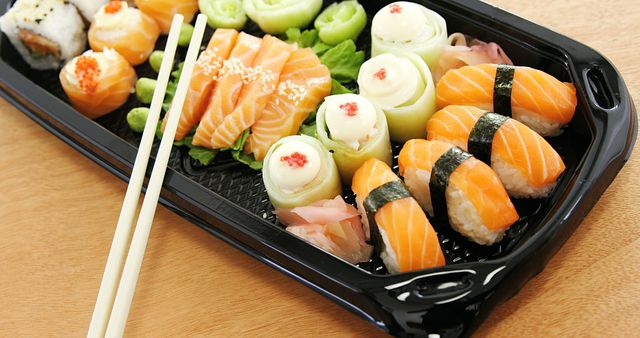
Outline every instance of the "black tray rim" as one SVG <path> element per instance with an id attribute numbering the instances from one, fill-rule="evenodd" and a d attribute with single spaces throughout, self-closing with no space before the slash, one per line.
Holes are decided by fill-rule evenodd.
<path id="1" fill-rule="evenodd" d="M 358 269 L 339 269 L 340 276 L 333 276 L 299 260 L 291 251 L 283 252 L 280 247 L 266 243 L 249 228 L 243 225 L 261 220 L 214 193 L 199 186 L 189 178 L 169 168 L 165 180 L 160 202 L 205 230 L 264 263 L 297 280 L 371 322 L 378 327 L 396 335 L 436 333 L 447 336 L 469 335 L 494 306 L 517 292 L 529 278 L 537 274 L 576 228 L 629 158 L 637 136 L 637 116 L 633 102 L 619 73 L 609 61 L 591 48 L 490 5 L 477 1 L 453 0 L 449 3 L 474 13 L 481 20 L 494 20 L 494 24 L 510 26 L 531 41 L 539 41 L 544 44 L 554 40 L 555 48 L 564 52 L 572 78 L 585 88 L 587 71 L 599 68 L 606 76 L 618 101 L 616 107 L 609 109 L 600 108 L 589 91 L 578 93 L 587 96 L 588 110 L 593 114 L 592 129 L 604 124 L 607 129 L 596 135 L 584 159 L 592 167 L 581 171 L 577 185 L 556 209 L 564 211 L 547 220 L 538 232 L 528 239 L 528 244 L 501 258 L 493 261 L 459 264 L 436 269 L 395 275 L 377 276 Z M 0 59 L 0 95 L 36 122 L 78 151 L 126 182 L 130 173 L 136 152 L 135 148 L 96 123 L 82 116 L 64 102 L 33 83 Z M 413 289 L 409 300 L 415 304 L 394 303 L 395 299 L 389 299 L 389 286 L 403 284 L 397 288 L 415 287 L 416 281 L 444 275 L 452 276 L 457 280 L 479 281 L 483 277 L 488 282 L 478 291 L 472 287 L 464 290 L 473 290 L 452 302 L 479 300 L 482 309 L 471 318 L 465 318 L 461 329 L 439 328 L 422 330 L 408 327 L 398 317 L 416 309 L 431 309 L 436 300 L 418 300 Z M 325 272 L 345 263 L 327 254 L 326 261 L 319 266 Z M 533 253 L 537 255 L 535 262 L 524 261 Z M 282 242 L 287 233 L 270 238 Z M 445 295 L 451 299 L 461 296 L 462 292 Z M 433 0 L 435 6 L 444 6 L 444 0 Z M 499 296 L 493 294 L 500 284 L 502 289 Z M 190 187 L 187 194 L 182 187 Z"/>

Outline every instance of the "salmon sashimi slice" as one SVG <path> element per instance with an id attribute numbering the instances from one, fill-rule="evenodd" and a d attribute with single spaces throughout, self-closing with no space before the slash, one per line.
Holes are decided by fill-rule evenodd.
<path id="1" fill-rule="evenodd" d="M 455 228 L 456 219 L 464 219 L 462 226 L 469 227 L 473 225 L 469 222 L 475 218 L 467 215 L 475 211 L 479 217 L 482 225 L 489 231 L 496 232 L 504 231 L 520 218 L 503 185 L 493 170 L 487 165 L 474 157 L 470 157 L 460 164 L 450 175 L 445 193 L 448 213 L 451 224 Z M 428 181 L 434 166 L 443 154 L 455 146 L 444 142 L 414 139 L 407 142 L 400 152 L 398 159 L 400 175 L 404 177 L 407 184 L 422 206 L 429 211 L 442 206 L 432 206 Z M 467 202 L 472 206 L 472 210 L 464 206 Z M 460 210 L 466 214 L 466 218 L 460 215 Z"/>
<path id="2" fill-rule="evenodd" d="M 230 147 L 243 132 L 251 126 L 261 117 L 263 110 L 272 94 L 276 89 L 281 71 L 295 47 L 284 42 L 267 34 L 263 39 L 260 49 L 252 67 L 246 75 L 249 82 L 242 88 L 238 102 L 232 113 L 226 116 L 221 124 L 213 133 L 211 139 L 211 145 L 213 149 Z"/>
<path id="3" fill-rule="evenodd" d="M 241 32 L 238 37 L 229 57 L 224 63 L 218 74 L 218 79 L 209 103 L 196 130 L 193 140 L 194 145 L 211 148 L 211 136 L 215 129 L 221 124 L 225 117 L 232 112 L 238 99 L 243 83 L 247 81 L 246 75 L 246 71 L 252 64 L 256 57 L 262 41 L 260 38 Z"/>
<path id="4" fill-rule="evenodd" d="M 543 188 L 554 184 L 565 169 L 565 165 L 561 157 L 545 139 L 522 123 L 509 118 L 497 131 L 494 136 L 491 148 L 491 154 L 490 165 L 495 168 L 498 175 L 502 180 L 511 195 L 523 196 L 511 191 L 509 181 L 514 179 L 512 171 L 503 173 L 498 169 L 507 166 L 516 170 L 531 188 Z M 427 140 L 438 140 L 451 143 L 467 151 L 469 136 L 476 122 L 487 112 L 478 108 L 467 106 L 448 106 L 434 114 L 427 124 Z"/>
<path id="5" fill-rule="evenodd" d="M 135 0 L 135 5 L 142 11 L 154 18 L 157 22 L 162 30 L 165 34 L 169 32 L 173 17 L 176 14 L 182 14 L 184 17 L 184 22 L 187 23 L 191 22 L 198 10 L 198 0 Z"/>
<path id="6" fill-rule="evenodd" d="M 513 118 L 524 123 L 542 135 L 550 135 L 558 133 L 559 128 L 569 123 L 574 115 L 577 103 L 576 90 L 573 84 L 561 82 L 552 76 L 542 71 L 527 67 L 516 67 L 512 85 L 511 100 Z M 498 64 L 483 64 L 474 66 L 468 66 L 448 71 L 437 84 L 437 105 L 440 110 L 449 105 L 470 105 L 495 112 L 493 105 L 494 85 Z"/>
<path id="7" fill-rule="evenodd" d="M 314 52 L 307 47 L 293 52 L 284 67 L 280 76 L 280 82 L 276 91 L 270 99 L 265 108 L 260 119 L 251 128 L 251 133 L 245 146 L 245 153 L 253 153 L 256 160 L 260 161 L 264 159 L 269 148 L 278 140 L 286 136 L 296 134 L 303 122 L 331 90 L 331 81 L 329 69 L 322 64 Z"/>
<path id="8" fill-rule="evenodd" d="M 201 118 L 212 89 L 215 84 L 215 80 L 223 63 L 228 57 L 236 41 L 238 34 L 237 30 L 227 29 L 217 29 L 212 36 L 207 47 L 198 58 L 194 68 L 176 133 L 175 139 L 180 140 L 190 132 L 194 126 Z M 163 132 L 168 119 L 168 117 L 172 112 L 170 107 L 163 121 L 162 126 Z"/>
<path id="9" fill-rule="evenodd" d="M 437 235 L 419 204 L 411 196 L 388 203 L 377 210 L 374 217 L 377 228 L 384 243 L 384 250 L 381 254 L 382 259 L 391 273 L 412 271 L 445 265 L 445 261 Z M 364 221 L 368 220 L 364 212 L 363 203 L 372 190 L 386 183 L 400 180 L 385 163 L 376 159 L 369 159 L 356 172 L 353 178 L 352 190 L 356 193 L 356 200 Z"/>

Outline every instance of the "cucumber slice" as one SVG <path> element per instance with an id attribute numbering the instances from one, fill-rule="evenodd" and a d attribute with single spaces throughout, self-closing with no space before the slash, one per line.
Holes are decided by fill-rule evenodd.
<path id="1" fill-rule="evenodd" d="M 354 150 L 341 142 L 333 140 L 327 131 L 326 122 L 326 100 L 319 108 L 316 117 L 316 125 L 318 138 L 323 145 L 328 149 L 333 152 L 333 156 L 341 176 L 344 185 L 351 186 L 352 177 L 357 169 L 366 161 L 371 158 L 376 158 L 384 162 L 391 167 L 392 164 L 392 153 L 389 134 L 386 117 L 382 110 L 376 108 L 376 122 L 375 127 L 378 131 L 376 135 L 358 150 Z"/>
<path id="2" fill-rule="evenodd" d="M 247 21 L 247 17 L 243 7 L 242 0 L 199 0 L 198 3 L 200 11 L 207 16 L 208 20 L 207 21 L 208 25 L 213 28 L 226 28 L 239 29 L 243 28 Z"/>
<path id="3" fill-rule="evenodd" d="M 251 20 L 257 23 L 264 32 L 271 34 L 282 34 L 289 28 L 303 28 L 309 25 L 319 12 L 322 6 L 323 0 L 244 0 L 243 5 L 244 9 Z"/>
<path id="4" fill-rule="evenodd" d="M 314 23 L 315 28 L 318 30 L 320 39 L 325 43 L 332 45 L 336 45 L 343 41 L 350 39 L 355 41 L 366 25 L 367 19 L 366 13 L 363 7 L 355 0 L 349 0 L 338 3 L 334 3 L 325 9 L 316 19 Z"/>

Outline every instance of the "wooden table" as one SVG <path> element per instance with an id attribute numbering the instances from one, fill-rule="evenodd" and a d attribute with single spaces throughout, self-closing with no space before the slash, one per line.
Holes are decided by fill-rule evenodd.
<path id="1" fill-rule="evenodd" d="M 34 123 L 5 101 L 0 100 L 0 114 L 3 127 L 0 142 L 0 337 L 57 336 L 83 336 L 86 331 L 126 185 Z M 316 335 L 383 336 L 373 326 L 316 293 L 211 236 L 161 206 L 157 213 L 126 331 L 127 336 L 289 336 Z M 541 274 L 528 283 L 520 293 L 497 309 L 477 332 L 477 336 L 597 336 L 604 335 L 629 336 L 638 334 L 640 302 L 640 227 L 638 223 L 640 216 L 640 161 L 636 150 L 628 163 L 583 223 Z M 621 71 L 634 97 L 640 98 L 640 67 L 636 34 L 640 31 L 640 8 L 634 0 L 599 1 L 595 0 L 539 1 L 491 0 L 497 5 L 585 43 L 604 53 Z"/>

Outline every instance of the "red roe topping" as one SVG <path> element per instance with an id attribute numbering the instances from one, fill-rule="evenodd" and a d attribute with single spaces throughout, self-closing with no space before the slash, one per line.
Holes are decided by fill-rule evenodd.
<path id="1" fill-rule="evenodd" d="M 122 6 L 122 5 L 121 1 L 110 1 L 105 7 L 105 13 L 109 14 L 113 14 L 116 13 L 121 10 Z"/>
<path id="2" fill-rule="evenodd" d="M 301 168 L 305 166 L 308 162 L 306 155 L 302 154 L 298 152 L 295 152 L 290 155 L 281 157 L 280 160 L 287 163 L 290 167 L 297 168 Z"/>
<path id="3" fill-rule="evenodd" d="M 385 68 L 380 68 L 377 72 L 373 74 L 373 77 L 379 80 L 383 80 L 385 79 L 387 75 L 386 70 Z"/>
<path id="4" fill-rule="evenodd" d="M 84 55 L 77 58 L 75 69 L 75 75 L 78 80 L 80 88 L 85 92 L 91 94 L 96 92 L 99 83 L 98 80 L 101 72 L 97 60 L 93 57 Z"/>
<path id="5" fill-rule="evenodd" d="M 358 107 L 356 102 L 349 102 L 340 105 L 339 108 L 344 110 L 347 116 L 348 116 L 352 117 L 357 115 Z"/>
<path id="6" fill-rule="evenodd" d="M 390 13 L 393 14 L 398 14 L 402 12 L 402 7 L 398 4 L 392 4 L 390 7 Z"/>

